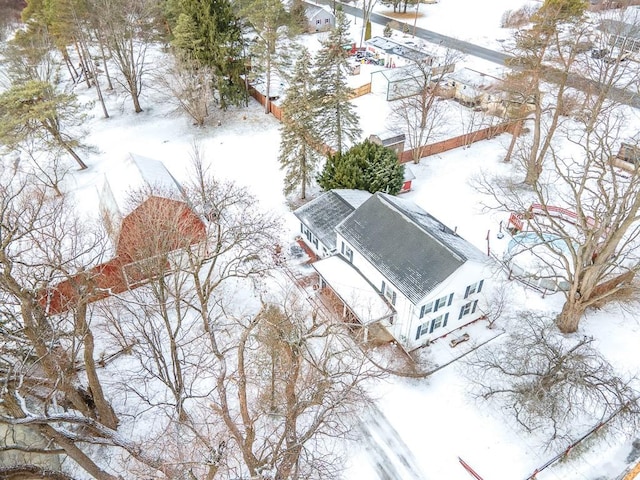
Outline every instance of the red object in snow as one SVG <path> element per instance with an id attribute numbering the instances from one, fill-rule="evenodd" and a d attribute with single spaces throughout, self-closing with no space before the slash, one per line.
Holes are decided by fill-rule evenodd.
<path id="1" fill-rule="evenodd" d="M 463 460 L 459 457 L 458 458 L 458 459 L 460 463 L 467 472 L 470 473 L 472 477 L 473 477 L 477 480 L 483 480 L 483 478 L 476 472 Z"/>

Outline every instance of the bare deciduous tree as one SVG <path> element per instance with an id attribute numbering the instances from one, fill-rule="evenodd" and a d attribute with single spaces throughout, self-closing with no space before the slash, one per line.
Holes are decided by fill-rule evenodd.
<path id="1" fill-rule="evenodd" d="M 590 115 L 571 123 L 572 128 L 563 128 L 568 143 L 561 147 L 551 148 L 547 161 L 548 168 L 529 192 L 516 187 L 512 181 L 494 178 L 482 185 L 502 208 L 515 212 L 528 212 L 532 204 L 540 205 L 536 214 L 528 214 L 526 229 L 539 238 L 538 247 L 526 250 L 538 261 L 538 276 L 550 275 L 563 291 L 565 303 L 557 319 L 558 326 L 564 333 L 575 332 L 584 313 L 588 308 L 599 307 L 610 301 L 632 297 L 635 288 L 633 281 L 640 264 L 638 260 L 638 248 L 640 209 L 640 176 L 626 175 L 613 166 L 611 161 L 617 153 L 617 139 L 623 137 L 624 115 L 615 105 L 608 101 L 603 103 L 602 112 L 595 121 Z M 556 207 L 562 207 L 573 216 L 558 215 Z"/>
<path id="2" fill-rule="evenodd" d="M 140 103 L 140 96 L 144 86 L 144 81 L 149 69 L 149 62 L 147 58 L 147 51 L 156 34 L 155 23 L 158 11 L 158 3 L 148 0 L 119 0 L 115 1 L 94 0 L 93 4 L 94 10 L 99 11 L 99 31 L 103 33 L 112 58 L 121 76 L 115 78 L 130 96 L 136 113 L 143 112 Z"/>
<path id="3" fill-rule="evenodd" d="M 154 75 L 154 84 L 160 86 L 164 92 L 168 92 L 167 101 L 174 105 L 177 111 L 184 112 L 192 119 L 194 124 L 202 127 L 210 117 L 214 100 L 214 93 L 211 87 L 214 78 L 211 67 L 196 64 L 196 62 L 177 57 L 165 68 L 160 68 Z"/>
<path id="4" fill-rule="evenodd" d="M 408 144 L 412 151 L 412 160 L 417 164 L 422 156 L 422 148 L 434 136 L 448 128 L 444 119 L 446 115 L 447 106 L 441 101 L 444 94 L 443 85 L 443 72 L 439 70 L 445 67 L 433 65 L 433 57 L 427 57 L 414 63 L 406 70 L 408 77 L 399 88 L 411 94 L 394 101 L 392 107 L 392 117 L 395 123 L 399 122 L 407 133 L 406 137 Z M 439 61 L 441 65 L 453 65 L 461 57 L 449 49 Z"/>
<path id="5" fill-rule="evenodd" d="M 0 332 L 0 373 L 4 387 L 2 394 L 3 411 L 0 422 L 7 425 L 30 425 L 61 449 L 89 473 L 100 479 L 115 479 L 86 454 L 75 442 L 75 425 L 84 424 L 94 431 L 104 428 L 107 432 L 117 427 L 118 419 L 104 393 L 94 360 L 93 339 L 82 290 L 79 284 L 75 303 L 59 314 L 49 314 L 49 303 L 45 294 L 51 285 L 72 277 L 102 254 L 100 238 L 86 233 L 79 221 L 71 216 L 64 197 L 56 196 L 35 176 L 18 171 L 12 173 L 2 169 L 0 188 L 2 192 L 0 206 L 0 288 L 2 316 Z"/>
<path id="6" fill-rule="evenodd" d="M 480 350 L 466 360 L 473 394 L 485 400 L 494 399 L 501 406 L 511 411 L 516 421 L 528 432 L 539 431 L 549 447 L 561 441 L 565 443 L 619 411 L 611 423 L 621 426 L 623 431 L 631 433 L 637 424 L 638 405 L 635 391 L 630 384 L 633 379 L 624 379 L 616 375 L 611 367 L 592 345 L 594 339 L 584 336 L 579 338 L 565 337 L 555 331 L 552 319 L 536 316 L 527 312 L 521 312 L 518 319 L 514 319 L 507 338 L 498 345 Z"/>

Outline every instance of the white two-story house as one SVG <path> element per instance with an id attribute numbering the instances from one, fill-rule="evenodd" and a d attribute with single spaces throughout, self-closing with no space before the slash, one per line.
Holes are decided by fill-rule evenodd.
<path id="1" fill-rule="evenodd" d="M 335 253 L 313 264 L 320 276 L 321 286 L 330 288 L 343 303 L 345 316 L 355 317 L 365 328 L 374 323 L 382 325 L 405 349 L 412 350 L 467 324 L 482 316 L 482 290 L 491 274 L 489 257 L 411 201 L 381 193 L 375 193 L 335 225 Z M 313 222 L 302 227 L 314 231 Z"/>

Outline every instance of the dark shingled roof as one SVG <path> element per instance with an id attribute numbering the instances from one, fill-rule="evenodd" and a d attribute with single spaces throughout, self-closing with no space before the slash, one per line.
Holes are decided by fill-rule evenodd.
<path id="1" fill-rule="evenodd" d="M 317 236 L 319 240 L 331 250 L 335 249 L 336 241 L 335 227 L 371 196 L 369 192 L 359 190 L 339 189 L 335 189 L 327 192 L 299 208 L 294 211 L 294 214 Z"/>
<path id="2" fill-rule="evenodd" d="M 372 263 L 392 284 L 415 304 L 468 260 L 485 261 L 486 257 L 482 252 L 412 202 L 381 193 L 376 193 L 335 229 Z"/>

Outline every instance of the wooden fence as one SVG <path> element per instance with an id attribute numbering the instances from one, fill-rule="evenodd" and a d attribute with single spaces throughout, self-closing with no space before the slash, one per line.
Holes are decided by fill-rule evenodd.
<path id="1" fill-rule="evenodd" d="M 506 122 L 479 130 L 430 144 L 425 145 L 416 149 L 405 150 L 399 157 L 401 163 L 413 162 L 415 150 L 420 150 L 417 158 L 421 158 L 441 153 L 463 146 L 469 145 L 478 141 L 492 138 L 498 135 L 506 132 L 517 135 L 521 127 L 521 120 Z"/>
<path id="2" fill-rule="evenodd" d="M 515 121 L 506 122 L 479 130 L 420 147 L 420 154 L 418 158 L 421 158 L 441 153 L 482 140 L 492 138 L 498 135 L 506 132 L 517 135 L 519 134 L 522 127 L 522 120 L 513 120 Z M 283 113 L 281 108 L 270 100 L 269 105 L 269 112 L 277 119 L 281 122 Z M 355 89 L 352 98 L 356 98 L 371 92 L 371 82 Z M 266 101 L 266 97 L 251 86 L 249 86 L 249 94 L 264 106 Z M 399 157 L 399 161 L 402 163 L 413 161 L 413 155 L 415 148 L 410 150 L 405 150 Z M 322 146 L 326 148 L 318 149 L 325 155 L 329 149 L 326 145 Z"/>
<path id="3" fill-rule="evenodd" d="M 352 99 L 371 93 L 371 83 L 367 83 L 367 84 L 352 89 L 352 94 L 349 99 Z"/>
<path id="4" fill-rule="evenodd" d="M 354 89 L 350 98 L 351 99 L 359 97 L 371 93 L 371 83 L 366 84 L 361 86 Z M 266 96 L 256 90 L 253 86 L 249 86 L 248 89 L 250 95 L 255 99 L 262 105 L 264 106 L 266 101 Z M 282 121 L 282 109 L 271 101 L 269 104 L 269 111 L 274 117 L 280 121 Z"/>
<path id="5" fill-rule="evenodd" d="M 255 99 L 262 105 L 265 106 L 266 100 L 266 96 L 257 91 L 253 86 L 249 86 L 248 90 L 250 95 Z M 274 117 L 280 121 L 282 121 L 282 109 L 277 105 L 272 102 L 274 101 L 269 101 L 269 111 Z"/>

